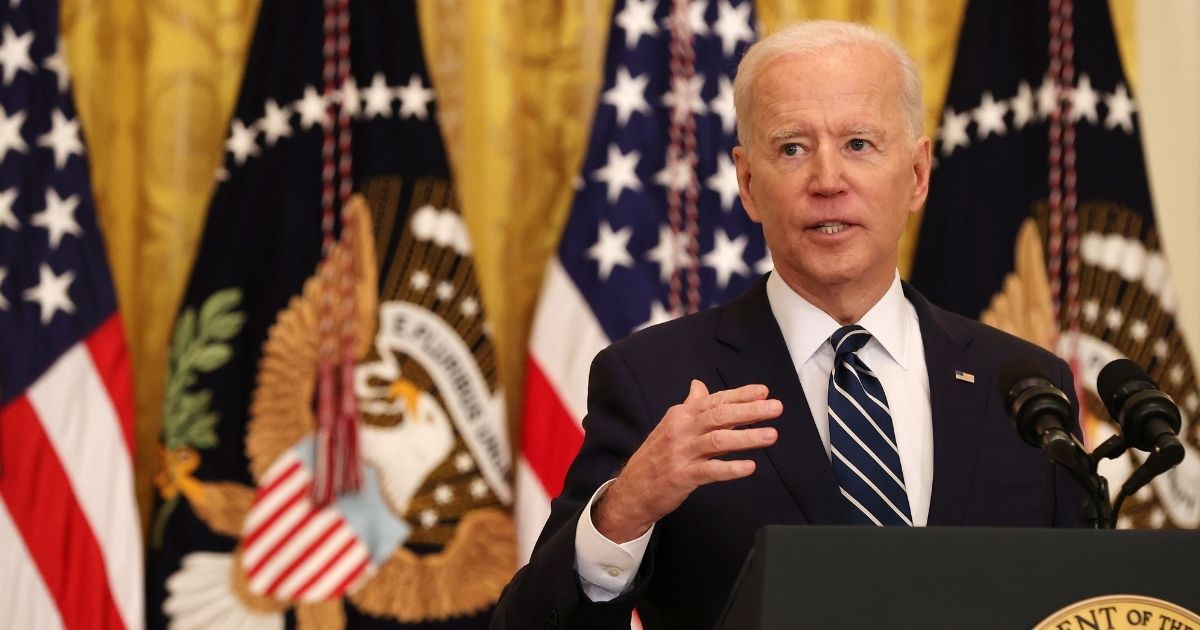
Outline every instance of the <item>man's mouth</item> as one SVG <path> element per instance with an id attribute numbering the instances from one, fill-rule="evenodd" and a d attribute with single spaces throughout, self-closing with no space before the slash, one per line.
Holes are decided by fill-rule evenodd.
<path id="1" fill-rule="evenodd" d="M 841 222 L 827 222 L 816 225 L 814 228 L 818 231 L 825 234 L 835 234 L 849 227 L 849 225 Z"/>

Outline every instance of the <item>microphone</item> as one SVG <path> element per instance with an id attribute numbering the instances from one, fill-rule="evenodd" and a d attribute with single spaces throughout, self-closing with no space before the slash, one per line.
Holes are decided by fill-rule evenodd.
<path id="1" fill-rule="evenodd" d="M 1030 445 L 1042 448 L 1050 459 L 1077 473 L 1087 473 L 1091 467 L 1091 461 L 1082 445 L 1067 429 L 1071 424 L 1072 410 L 1068 397 L 1051 382 L 1043 366 L 1028 357 L 1011 361 L 1000 373 L 999 383 L 1001 396 L 1021 438 Z"/>
<path id="2" fill-rule="evenodd" d="M 1159 390 L 1157 384 L 1140 365 L 1130 359 L 1116 359 L 1101 370 L 1097 380 L 1097 391 L 1111 417 L 1120 424 L 1126 445 L 1144 451 L 1158 454 L 1167 469 L 1177 464 L 1184 458 L 1184 449 L 1178 438 L 1181 422 L 1180 411 L 1171 397 Z"/>
<path id="3" fill-rule="evenodd" d="M 1097 474 L 1095 463 L 1082 444 L 1068 429 L 1073 423 L 1074 413 L 1067 395 L 1051 382 L 1044 366 L 1028 356 L 1012 360 L 1001 370 L 999 381 L 1001 398 L 1014 423 L 1021 438 L 1030 445 L 1040 446 L 1051 461 L 1064 467 L 1087 493 L 1088 498 L 1084 505 L 1085 517 L 1093 528 L 1108 528 L 1112 522 L 1106 480 Z"/>

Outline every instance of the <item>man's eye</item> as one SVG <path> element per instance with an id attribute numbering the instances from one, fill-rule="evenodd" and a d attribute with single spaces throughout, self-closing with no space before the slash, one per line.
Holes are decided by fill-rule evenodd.
<path id="1" fill-rule="evenodd" d="M 800 153 L 801 149 L 800 145 L 795 143 L 788 143 L 783 146 L 782 151 L 784 155 L 789 156 L 794 156 Z"/>
<path id="2" fill-rule="evenodd" d="M 855 152 L 859 152 L 864 150 L 868 148 L 869 144 L 865 139 L 856 138 L 849 141 L 847 145 L 851 150 Z"/>

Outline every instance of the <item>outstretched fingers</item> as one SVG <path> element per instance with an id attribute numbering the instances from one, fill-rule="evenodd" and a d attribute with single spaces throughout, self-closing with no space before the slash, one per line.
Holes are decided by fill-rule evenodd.
<path id="1" fill-rule="evenodd" d="M 699 384 L 699 388 L 704 388 L 703 384 L 693 379 L 691 390 L 685 404 L 689 406 L 690 411 L 698 414 L 730 404 L 743 403 L 764 400 L 768 394 L 768 390 L 766 386 L 759 384 L 746 385 L 735 389 L 722 390 L 712 394 L 701 396 L 696 396 L 698 391 L 697 384 Z M 702 390 L 707 394 L 707 389 Z"/>
<path id="2" fill-rule="evenodd" d="M 753 460 L 730 460 L 710 459 L 699 464 L 696 469 L 698 485 L 744 478 L 750 475 L 755 471 L 756 465 Z"/>
<path id="3" fill-rule="evenodd" d="M 782 412 L 781 401 L 767 398 L 769 392 L 765 386 L 756 384 L 719 392 L 703 397 L 690 396 L 686 404 L 700 407 L 698 412 L 693 408 L 692 428 L 695 432 L 690 449 L 695 456 L 710 458 L 728 453 L 764 447 L 774 443 L 777 438 L 777 430 L 771 427 L 742 427 L 778 417 Z"/>
<path id="4" fill-rule="evenodd" d="M 695 416 L 700 423 L 700 429 L 709 431 L 721 429 L 733 428 L 775 418 L 782 414 L 782 403 L 774 399 L 754 399 L 747 401 L 727 402 L 718 406 L 710 408 Z"/>
<path id="5" fill-rule="evenodd" d="M 707 432 L 697 437 L 695 441 L 695 451 L 698 456 L 709 458 L 733 452 L 744 451 L 768 446 L 774 443 L 778 436 L 776 429 L 772 427 L 758 427 L 743 429 L 720 429 Z"/>
<path id="6" fill-rule="evenodd" d="M 768 389 L 760 384 L 711 393 L 700 380 L 692 380 L 686 400 L 671 408 L 629 460 L 617 479 L 594 510 L 593 519 L 599 531 L 610 539 L 619 542 L 631 540 L 645 532 L 650 525 L 676 509 L 697 486 L 742 478 L 753 474 L 756 464 L 751 460 L 723 460 L 720 455 L 770 446 L 778 439 L 778 433 L 774 427 L 747 426 L 777 417 L 783 412 L 782 402 L 768 398 Z"/>

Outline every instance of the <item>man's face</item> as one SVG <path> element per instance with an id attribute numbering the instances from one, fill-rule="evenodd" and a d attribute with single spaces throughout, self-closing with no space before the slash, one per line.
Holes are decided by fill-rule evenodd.
<path id="1" fill-rule="evenodd" d="M 733 150 L 742 200 L 751 219 L 762 224 L 777 269 L 787 283 L 802 293 L 825 293 L 845 288 L 885 286 L 890 282 L 897 263 L 898 243 L 909 215 L 918 212 L 927 194 L 931 145 L 928 138 L 911 139 L 903 121 L 900 70 L 893 58 L 875 47 L 845 47 L 801 56 L 786 56 L 769 61 L 754 80 L 749 141 Z"/>

